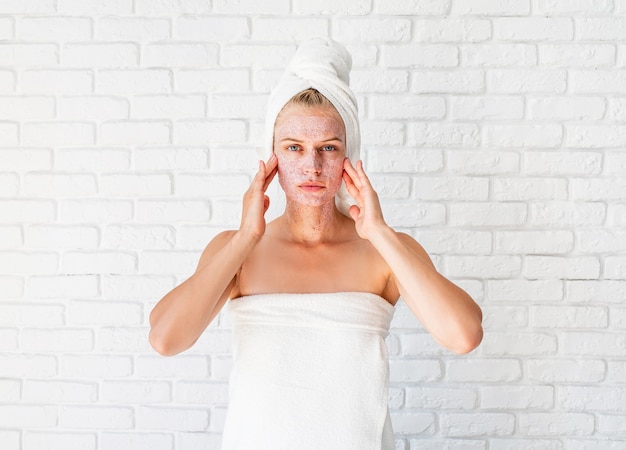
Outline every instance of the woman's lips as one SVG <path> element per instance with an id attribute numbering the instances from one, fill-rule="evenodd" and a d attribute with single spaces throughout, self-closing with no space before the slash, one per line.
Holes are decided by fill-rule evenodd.
<path id="1" fill-rule="evenodd" d="M 317 183 L 304 183 L 300 185 L 299 184 L 300 190 L 301 189 L 307 192 L 316 192 L 321 190 L 325 188 L 325 186 L 321 184 Z"/>

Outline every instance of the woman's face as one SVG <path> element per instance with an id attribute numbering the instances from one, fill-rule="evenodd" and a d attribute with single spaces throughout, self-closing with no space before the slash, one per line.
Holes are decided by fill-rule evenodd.
<path id="1" fill-rule="evenodd" d="M 311 107 L 299 105 L 290 105 L 280 113 L 274 128 L 274 151 L 278 160 L 278 171 L 279 181 L 288 199 L 310 206 L 319 206 L 330 201 L 334 202 L 334 198 L 342 183 L 343 163 L 346 155 L 345 144 L 345 129 L 341 118 L 334 108 L 326 107 Z"/>

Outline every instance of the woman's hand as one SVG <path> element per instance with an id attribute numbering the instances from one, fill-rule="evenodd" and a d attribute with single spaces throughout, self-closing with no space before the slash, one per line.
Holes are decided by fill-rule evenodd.
<path id="1" fill-rule="evenodd" d="M 240 230 L 245 233 L 250 233 L 250 236 L 256 240 L 260 239 L 263 235 L 265 231 L 266 223 L 264 215 L 268 208 L 270 203 L 270 199 L 265 193 L 267 189 L 277 172 L 277 168 L 278 162 L 276 156 L 272 155 L 266 164 L 259 160 L 259 169 L 252 181 L 250 186 L 244 195 L 243 200 L 243 207 Z"/>
<path id="2" fill-rule="evenodd" d="M 363 164 L 360 159 L 354 168 L 347 157 L 344 161 L 344 167 L 343 178 L 349 193 L 356 200 L 357 204 L 350 207 L 349 212 L 352 218 L 355 222 L 357 232 L 362 239 L 371 239 L 376 232 L 387 227 L 382 211 L 377 193 L 373 188 L 363 168 Z"/>

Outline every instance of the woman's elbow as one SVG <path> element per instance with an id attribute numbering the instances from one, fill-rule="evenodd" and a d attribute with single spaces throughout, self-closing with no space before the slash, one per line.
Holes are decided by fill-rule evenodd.
<path id="1" fill-rule="evenodd" d="M 156 352 L 163 356 L 173 356 L 180 352 L 175 349 L 170 340 L 166 339 L 152 328 L 150 331 L 148 339 L 151 346 Z"/>
<path id="2" fill-rule="evenodd" d="M 479 325 L 476 329 L 471 332 L 467 333 L 459 339 L 454 348 L 451 348 L 452 351 L 458 354 L 468 354 L 479 346 L 482 341 L 483 337 L 483 328 Z"/>

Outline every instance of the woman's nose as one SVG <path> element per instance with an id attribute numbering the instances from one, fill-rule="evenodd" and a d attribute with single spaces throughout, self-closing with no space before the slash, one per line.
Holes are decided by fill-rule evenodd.
<path id="1" fill-rule="evenodd" d="M 322 158 L 318 151 L 313 150 L 304 152 L 306 153 L 303 156 L 303 169 L 305 173 L 318 175 L 321 173 L 322 163 Z"/>

